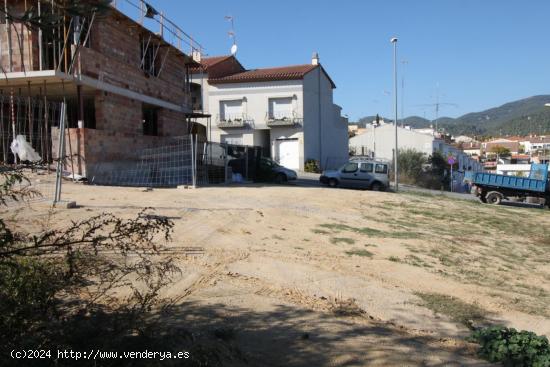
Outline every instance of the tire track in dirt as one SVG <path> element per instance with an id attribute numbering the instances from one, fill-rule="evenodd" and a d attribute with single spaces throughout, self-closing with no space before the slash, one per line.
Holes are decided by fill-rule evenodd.
<path id="1" fill-rule="evenodd" d="M 358 306 L 353 298 L 344 299 L 343 297 L 328 297 L 306 294 L 297 287 L 283 287 L 275 286 L 255 277 L 247 276 L 237 273 L 228 272 L 224 274 L 225 277 L 237 283 L 240 287 L 248 288 L 250 294 L 254 294 L 258 296 L 273 298 L 279 300 L 314 311 L 332 315 L 337 318 L 343 318 L 359 326 L 365 325 L 371 327 L 373 326 L 385 329 L 399 336 L 413 337 L 421 339 L 423 343 L 453 352 L 458 350 L 467 351 L 467 354 L 475 355 L 476 346 L 460 339 L 445 337 L 437 337 L 433 331 L 416 329 L 396 324 L 395 322 L 387 321 L 374 317 Z"/>

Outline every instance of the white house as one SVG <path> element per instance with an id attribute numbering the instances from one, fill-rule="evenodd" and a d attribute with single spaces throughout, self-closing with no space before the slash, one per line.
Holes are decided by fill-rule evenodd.
<path id="1" fill-rule="evenodd" d="M 196 90 L 200 90 L 202 103 L 195 104 L 205 113 L 212 116 L 210 139 L 215 142 L 264 147 L 266 153 L 283 166 L 294 169 L 303 170 L 306 160 L 317 160 L 322 168 L 332 167 L 346 161 L 348 156 L 348 121 L 341 116 L 341 108 L 333 103 L 333 90 L 336 86 L 320 63 L 318 56 L 314 55 L 311 64 L 249 70 L 245 70 L 234 56 L 208 58 L 201 60 L 202 67 L 193 69 L 191 78 Z"/>
<path id="2" fill-rule="evenodd" d="M 538 136 L 540 137 L 531 137 L 527 139 L 523 140 L 519 142 L 524 148 L 525 153 L 530 153 L 538 151 L 550 151 L 550 137 Z"/>
<path id="3" fill-rule="evenodd" d="M 398 143 L 399 149 L 413 149 L 423 153 L 427 156 L 432 155 L 435 151 L 439 151 L 445 157 L 452 155 L 457 163 L 460 171 L 478 171 L 482 170 L 482 166 L 477 160 L 473 159 L 461 150 L 430 134 L 422 133 L 414 130 L 398 127 Z M 376 128 L 371 127 L 363 134 L 350 138 L 350 150 L 356 154 L 373 155 L 377 158 L 389 161 L 393 161 L 395 134 L 395 125 L 387 124 Z"/>

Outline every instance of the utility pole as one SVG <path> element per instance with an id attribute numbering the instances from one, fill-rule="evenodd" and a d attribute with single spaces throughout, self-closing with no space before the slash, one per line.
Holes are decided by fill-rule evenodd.
<path id="1" fill-rule="evenodd" d="M 394 37 L 389 41 L 393 44 L 394 52 L 394 89 L 395 107 L 394 105 L 395 119 L 394 123 L 395 131 L 395 137 L 394 160 L 394 179 L 395 191 L 398 192 L 398 90 L 397 67 L 397 46 L 398 38 Z"/>
<path id="2" fill-rule="evenodd" d="M 405 92 L 404 94 L 405 86 L 405 65 L 408 64 L 408 61 L 404 59 L 400 62 L 403 66 L 401 81 L 401 112 L 402 128 L 405 124 L 405 115 L 404 108 Z"/>

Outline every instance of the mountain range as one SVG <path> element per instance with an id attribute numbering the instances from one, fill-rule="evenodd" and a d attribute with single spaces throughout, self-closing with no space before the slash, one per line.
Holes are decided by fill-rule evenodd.
<path id="1" fill-rule="evenodd" d="M 546 134 L 550 133 L 550 107 L 545 107 L 545 104 L 550 103 L 550 95 L 539 95 L 507 103 L 499 107 L 492 108 L 481 112 L 469 113 L 458 118 L 442 117 L 437 120 L 437 127 L 452 135 L 491 136 L 519 135 L 538 134 Z M 435 124 L 435 122 L 418 116 L 411 116 L 404 119 L 403 125 L 408 125 L 414 128 L 425 128 Z M 359 123 L 362 125 L 370 123 L 375 120 L 375 116 L 370 116 L 359 119 Z"/>

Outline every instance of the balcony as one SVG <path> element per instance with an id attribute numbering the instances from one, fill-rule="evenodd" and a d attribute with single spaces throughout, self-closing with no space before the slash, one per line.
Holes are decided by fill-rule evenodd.
<path id="1" fill-rule="evenodd" d="M 250 124 L 250 119 L 248 119 L 246 115 L 242 114 L 234 114 L 232 115 L 228 115 L 222 116 L 218 115 L 216 119 L 217 126 L 220 128 L 244 128 Z"/>
<path id="2" fill-rule="evenodd" d="M 303 124 L 303 118 L 294 113 L 286 115 L 282 114 L 278 115 L 271 115 L 266 116 L 266 123 L 268 127 L 291 127 L 301 125 Z"/>

